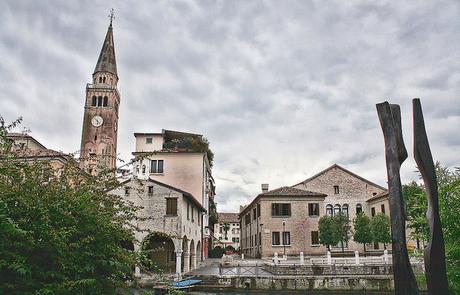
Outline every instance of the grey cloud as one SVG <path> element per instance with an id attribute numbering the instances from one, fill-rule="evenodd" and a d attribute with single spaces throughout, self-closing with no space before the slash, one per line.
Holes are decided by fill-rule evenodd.
<path id="1" fill-rule="evenodd" d="M 458 120 L 460 116 L 458 30 L 460 23 L 459 3 L 455 1 L 407 3 L 356 1 L 358 2 L 290 1 L 179 1 L 137 2 L 117 1 L 111 3 L 116 12 L 114 32 L 122 98 L 118 149 L 122 158 L 129 159 L 134 146 L 133 131 L 158 131 L 163 128 L 197 132 L 207 136 L 216 155 L 214 173 L 217 184 L 218 208 L 237 212 L 239 203 L 248 203 L 260 190 L 260 183 L 268 182 L 272 188 L 296 183 L 336 162 L 382 185 L 386 183 L 383 140 L 375 108 L 376 103 L 387 99 L 401 104 L 407 148 L 411 146 L 411 97 L 421 97 L 434 156 L 447 165 L 459 166 Z M 0 92 L 0 114 L 11 120 L 21 114 L 35 136 L 48 146 L 69 152 L 79 149 L 85 83 L 90 81 L 107 25 L 108 6 L 104 1 L 7 1 L 0 3 Z M 404 182 L 418 177 L 413 172 L 414 163 L 409 158 L 402 171 Z"/>

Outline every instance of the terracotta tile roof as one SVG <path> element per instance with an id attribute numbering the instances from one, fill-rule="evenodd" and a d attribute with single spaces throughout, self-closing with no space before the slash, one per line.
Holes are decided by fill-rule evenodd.
<path id="1" fill-rule="evenodd" d="M 373 196 L 367 200 L 366 201 L 366 202 L 370 202 L 381 198 L 388 197 L 389 192 L 387 191 L 380 193 L 374 196 Z"/>
<path id="2" fill-rule="evenodd" d="M 49 149 L 43 149 L 35 150 L 25 149 L 23 150 L 19 150 L 15 152 L 18 157 L 23 158 L 35 158 L 56 157 L 64 157 L 66 158 L 71 156 L 62 152 Z"/>
<path id="3" fill-rule="evenodd" d="M 379 188 L 383 190 L 385 190 L 387 189 L 383 187 L 360 176 L 352 172 L 337 164 L 333 164 L 333 165 L 323 170 L 309 178 L 301 182 L 294 185 L 295 186 L 296 186 L 300 184 L 307 183 L 321 175 L 325 173 L 334 168 L 338 168 L 356 178 L 371 185 Z"/>
<path id="4" fill-rule="evenodd" d="M 262 196 L 327 196 L 324 194 L 310 191 L 298 189 L 296 188 L 290 187 L 284 186 L 286 187 L 282 187 L 260 194 Z"/>
<path id="5" fill-rule="evenodd" d="M 218 219 L 219 223 L 226 223 L 224 222 L 233 223 L 238 223 L 239 221 L 239 213 L 218 213 Z"/>

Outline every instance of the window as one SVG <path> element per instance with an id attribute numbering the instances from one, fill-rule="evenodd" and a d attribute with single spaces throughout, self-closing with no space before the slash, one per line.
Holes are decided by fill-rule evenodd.
<path id="1" fill-rule="evenodd" d="M 148 186 L 148 193 L 149 195 L 153 195 L 153 186 Z"/>
<path id="2" fill-rule="evenodd" d="M 147 137 L 146 140 L 146 144 L 152 144 L 152 138 L 151 137 Z"/>
<path id="3" fill-rule="evenodd" d="M 283 245 L 290 245 L 290 232 L 283 232 Z"/>
<path id="4" fill-rule="evenodd" d="M 257 204 L 257 217 L 260 217 L 261 215 L 261 210 L 260 212 L 261 208 L 260 204 L 261 203 Z"/>
<path id="5" fill-rule="evenodd" d="M 348 217 L 349 215 L 349 208 L 348 204 L 344 204 L 342 207 L 342 211 L 345 215 L 346 216 Z"/>
<path id="6" fill-rule="evenodd" d="M 257 234 L 255 234 L 254 237 L 254 245 L 257 246 L 258 244 Z"/>
<path id="7" fill-rule="evenodd" d="M 319 245 L 319 232 L 317 231 L 311 231 L 311 245 Z"/>
<path id="8" fill-rule="evenodd" d="M 236 238 L 234 237 L 232 237 L 232 242 L 236 243 L 234 242 L 236 242 Z"/>
<path id="9" fill-rule="evenodd" d="M 334 188 L 334 194 L 339 194 L 339 186 L 335 185 Z"/>
<path id="10" fill-rule="evenodd" d="M 144 165 L 142 165 L 142 174 L 145 174 L 146 170 L 146 166 Z"/>
<path id="11" fill-rule="evenodd" d="M 92 106 L 97 106 L 97 98 L 98 97 L 94 96 L 92 98 Z"/>
<path id="12" fill-rule="evenodd" d="M 383 204 L 381 204 L 381 211 L 384 215 L 385 213 L 385 205 Z"/>
<path id="13" fill-rule="evenodd" d="M 140 172 L 139 165 L 137 165 L 136 168 L 136 173 L 138 174 Z"/>
<path id="14" fill-rule="evenodd" d="M 125 187 L 125 195 L 130 195 L 130 187 Z"/>
<path id="15" fill-rule="evenodd" d="M 219 228 L 219 233 L 222 234 L 223 232 L 223 228 L 221 225 Z"/>
<path id="16" fill-rule="evenodd" d="M 335 215 L 341 212 L 341 206 L 337 204 L 334 206 L 334 215 Z"/>
<path id="17" fill-rule="evenodd" d="M 166 214 L 169 215 L 177 215 L 177 199 L 175 198 L 167 198 L 166 209 Z"/>
<path id="18" fill-rule="evenodd" d="M 309 216 L 319 216 L 319 203 L 310 203 L 309 202 L 308 207 Z"/>
<path id="19" fill-rule="evenodd" d="M 371 210 L 371 216 L 374 217 L 375 215 L 375 207 L 372 207 Z"/>
<path id="20" fill-rule="evenodd" d="M 280 245 L 280 232 L 272 232 L 272 245 Z"/>
<path id="21" fill-rule="evenodd" d="M 251 223 L 250 214 L 251 213 L 249 213 L 245 215 L 245 225 L 249 225 Z"/>
<path id="22" fill-rule="evenodd" d="M 187 220 L 190 220 L 190 205 L 191 204 L 187 203 Z"/>
<path id="23" fill-rule="evenodd" d="M 261 233 L 260 231 L 258 235 L 259 239 L 259 245 L 263 244 L 262 243 L 261 238 Z"/>
<path id="24" fill-rule="evenodd" d="M 257 217 L 257 207 L 253 208 L 253 219 L 254 221 Z"/>
<path id="25" fill-rule="evenodd" d="M 97 104 L 98 107 L 102 106 L 103 103 L 102 98 L 103 100 L 102 96 L 99 96 L 98 99 L 98 106 Z"/>
<path id="26" fill-rule="evenodd" d="M 191 206 L 191 217 L 193 223 L 194 221 L 194 208 L 195 207 Z"/>
<path id="27" fill-rule="evenodd" d="M 326 215 L 331 216 L 333 216 L 333 206 L 330 204 L 329 203 L 326 207 Z"/>
<path id="28" fill-rule="evenodd" d="M 103 106 L 106 107 L 108 106 L 108 97 L 106 96 L 104 96 L 103 101 Z"/>
<path id="29" fill-rule="evenodd" d="M 99 83 L 102 83 L 102 77 L 99 77 Z"/>
<path id="30" fill-rule="evenodd" d="M 272 206 L 272 216 L 291 216 L 291 204 L 289 203 L 273 203 Z"/>
<path id="31" fill-rule="evenodd" d="M 103 77 L 103 83 L 107 82 L 106 81 L 106 77 Z"/>
<path id="32" fill-rule="evenodd" d="M 151 173 L 163 173 L 164 160 L 151 160 L 150 174 Z"/>
<path id="33" fill-rule="evenodd" d="M 363 212 L 362 205 L 361 204 L 357 204 L 356 207 L 356 214 L 358 214 Z"/>

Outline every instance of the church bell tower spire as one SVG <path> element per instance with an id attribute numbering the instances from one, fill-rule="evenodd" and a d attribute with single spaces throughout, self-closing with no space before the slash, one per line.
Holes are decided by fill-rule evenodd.
<path id="1" fill-rule="evenodd" d="M 92 77 L 92 83 L 88 83 L 86 87 L 86 94 L 81 144 L 80 161 L 81 168 L 91 174 L 95 175 L 104 170 L 111 170 L 113 175 L 116 164 L 117 153 L 118 113 L 120 101 L 120 95 L 117 88 L 118 80 L 118 76 L 115 53 L 112 22 L 114 17 L 112 8 L 110 15 L 110 23 Z"/>

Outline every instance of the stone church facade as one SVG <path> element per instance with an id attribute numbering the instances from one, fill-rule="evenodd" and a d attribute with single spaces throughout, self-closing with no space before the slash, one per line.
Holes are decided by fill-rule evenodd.
<path id="1" fill-rule="evenodd" d="M 372 215 L 372 208 L 374 208 L 374 214 L 383 212 L 389 216 L 389 205 L 387 197 L 380 198 L 378 211 L 376 211 L 373 200 L 379 196 L 385 196 L 387 189 L 360 176 L 336 164 L 293 186 L 295 188 L 322 193 L 327 195 L 324 201 L 324 212 L 328 215 L 333 215 L 342 212 L 348 215 L 351 223 L 358 213 L 362 212 L 371 217 Z M 364 248 L 362 244 L 358 244 L 351 238 L 345 248 L 349 250 L 364 252 Z M 341 246 L 337 245 L 336 250 L 341 250 Z M 380 249 L 379 245 L 375 245 L 375 248 Z M 366 247 L 367 251 L 372 247 Z"/>

